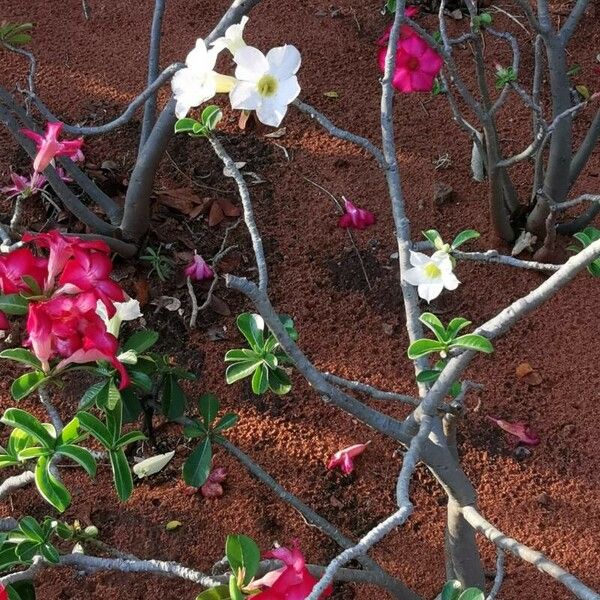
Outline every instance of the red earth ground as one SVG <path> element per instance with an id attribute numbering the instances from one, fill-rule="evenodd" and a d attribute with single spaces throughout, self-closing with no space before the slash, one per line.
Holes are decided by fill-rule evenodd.
<path id="1" fill-rule="evenodd" d="M 268 181 L 252 188 L 258 223 L 265 239 L 274 305 L 297 320 L 301 347 L 319 368 L 398 392 L 414 393 L 398 285 L 392 220 L 384 179 L 372 161 L 356 148 L 333 139 L 292 108 L 284 123 L 287 133 L 278 139 L 265 138 L 266 128 L 240 133 L 232 110 L 225 109 L 226 144 L 234 157 Z M 493 358 L 477 358 L 467 374 L 486 388 L 468 401 L 472 409 L 460 427 L 460 450 L 464 466 L 477 489 L 482 512 L 503 531 L 540 550 L 595 589 L 600 588 L 600 482 L 597 309 L 600 298 L 599 283 L 584 273 L 559 295 L 496 342 Z M 151 298 L 164 293 L 181 297 L 186 316 L 145 306 L 148 323 L 161 328 L 161 347 L 201 376 L 187 388 L 192 399 L 209 390 L 218 393 L 224 407 L 241 415 L 229 438 L 299 497 L 355 539 L 394 510 L 394 485 L 401 463 L 397 445 L 324 402 L 298 375 L 289 396 L 255 398 L 243 384 L 225 385 L 223 354 L 240 342 L 233 323 L 234 315 L 249 307 L 242 298 L 221 289 L 216 292 L 228 303 L 233 315 L 201 314 L 198 330 L 188 332 L 189 300 L 180 275 L 176 285 L 162 286 L 153 278 Z M 298 539 L 309 561 L 324 564 L 340 550 L 221 449 L 214 460 L 229 470 L 223 498 L 211 501 L 183 494 L 179 468 L 189 450 L 173 426 L 158 428 L 159 447 L 177 449 L 176 460 L 159 475 L 139 484 L 127 504 L 118 505 L 106 467 L 93 482 L 73 469 L 64 477 L 74 499 L 64 518 L 98 525 L 102 541 L 139 557 L 174 560 L 205 571 L 221 558 L 226 534 L 239 531 L 253 536 L 266 551 L 273 543 Z M 32 48 L 39 60 L 38 92 L 63 121 L 101 123 L 117 115 L 144 85 L 152 1 L 88 0 L 92 17 L 85 21 L 79 0 L 57 2 L 2 0 L 0 19 L 35 22 Z M 374 43 L 387 22 L 380 12 L 381 0 L 265 0 L 253 13 L 245 37 L 261 49 L 292 42 L 302 51 L 302 98 L 328 114 L 335 123 L 378 141 L 379 76 Z M 472 181 L 469 172 L 470 145 L 452 122 L 446 101 L 415 96 L 397 98 L 395 112 L 399 156 L 413 233 L 436 227 L 446 239 L 465 227 L 483 233 L 473 248 L 502 247 L 488 225 L 485 186 Z M 444 494 L 426 470 L 419 466 L 413 479 L 412 499 L 417 509 L 408 522 L 373 550 L 374 558 L 426 598 L 434 597 L 443 583 Z M 433 307 L 445 319 L 459 314 L 479 324 L 543 281 L 543 275 L 505 267 L 460 263 L 457 273 L 463 284 Z M 88 577 L 65 569 L 45 571 L 38 579 L 38 597 L 44 600 L 194 598 L 199 589 L 188 583 L 148 576 L 103 573 Z M 200 197 L 238 199 L 204 142 L 178 138 L 171 143 L 169 153 L 179 170 L 166 158 L 156 183 L 157 191 L 188 187 L 193 177 Z M 226 0 L 170 0 L 166 11 L 161 65 L 182 59 L 200 36 L 208 32 L 227 6 Z M 177 253 L 196 248 L 208 258 L 219 248 L 224 228 L 209 228 L 203 217 L 187 224 L 180 214 L 156 208 L 154 241 L 173 242 Z M 378 225 L 356 236 L 373 285 L 369 292 L 330 199 L 306 181 L 305 176 L 377 213 Z M 570 596 L 563 587 L 529 565 L 508 557 L 502 600 L 562 599 Z M 127 174 L 136 154 L 139 119 L 130 125 L 116 134 L 85 140 L 88 163 L 114 162 Z M 598 90 L 600 82 L 591 69 L 600 47 L 599 16 L 592 9 L 570 50 L 570 63 L 582 65 L 577 81 Z M 508 437 L 484 416 L 527 421 L 542 439 L 530 456 L 519 462 Z M 513 100 L 503 112 L 500 130 L 508 149 L 516 150 L 529 144 L 530 116 Z M 326 471 L 326 459 L 340 447 L 372 440 L 351 478 Z M 15 492 L 1 514 L 44 516 L 52 512 L 32 489 Z M 1 53 L 0 83 L 11 88 L 25 83 L 26 65 L 17 57 Z M 240 229 L 231 239 L 241 247 L 228 266 L 238 274 L 255 277 L 248 240 Z M 9 135 L 0 131 L 0 177 L 5 182 L 10 166 L 24 165 Z M 574 193 L 599 191 L 600 154 L 596 152 Z M 129 293 L 144 292 L 145 266 L 121 266 Z M 388 597 L 372 588 L 338 585 L 336 599 Z M 528 361 L 541 375 L 542 383 L 533 387 L 516 378 L 515 369 Z M 452 185 L 455 199 L 438 207 L 432 200 L 435 181 Z M 529 166 L 518 166 L 513 173 L 524 203 L 528 197 Z M 524 31 L 503 14 L 493 11 L 496 26 L 528 39 Z M 17 371 L 3 365 L 1 409 L 11 405 L 7 387 Z M 65 417 L 73 413 L 80 389 L 57 400 Z M 507 48 L 488 43 L 487 58 L 508 64 Z M 482 540 L 481 547 L 488 571 L 494 572 L 494 549 Z M 447 170 L 434 171 L 433 161 L 447 153 L 452 163 Z M 405 407 L 391 404 L 379 407 L 398 418 L 407 414 Z M 209 327 L 225 327 L 227 339 L 212 342 Z M 530 53 L 523 51 L 523 83 L 531 70 Z M 165 531 L 166 522 L 176 519 L 184 524 L 177 532 Z M 570 3 L 554 5 L 554 19 L 561 19 Z M 33 210 L 31 226 L 43 227 L 45 219 Z M 576 126 L 579 140 L 590 115 L 586 113 Z M 497 5 L 519 16 L 512 3 L 501 1 Z M 471 71 L 471 60 L 464 54 L 465 74 Z M 433 30 L 433 16 L 421 20 Z M 33 400 L 21 407 L 38 411 Z"/>

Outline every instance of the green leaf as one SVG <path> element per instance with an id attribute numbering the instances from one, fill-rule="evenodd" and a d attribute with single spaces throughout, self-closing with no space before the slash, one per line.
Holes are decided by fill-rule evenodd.
<path id="1" fill-rule="evenodd" d="M 116 446 L 124 449 L 128 445 L 139 441 L 143 441 L 147 439 L 143 433 L 139 431 L 133 431 L 128 433 L 127 433 L 120 437 L 117 441 L 115 445 Z"/>
<path id="2" fill-rule="evenodd" d="M 45 447 L 37 447 L 32 447 L 26 448 L 22 450 L 18 453 L 18 458 L 19 462 L 37 458 L 41 456 L 49 456 L 55 453 L 53 451 Z"/>
<path id="3" fill-rule="evenodd" d="M 8 454 L 15 456 L 24 449 L 35 444 L 34 438 L 21 429 L 16 428 L 10 433 L 7 449 Z"/>
<path id="4" fill-rule="evenodd" d="M 484 593 L 478 589 L 473 587 L 471 587 L 466 589 L 462 592 L 458 598 L 458 600 L 485 600 Z"/>
<path id="5" fill-rule="evenodd" d="M 431 313 L 425 312 L 418 319 L 431 330 L 440 342 L 444 343 L 449 341 L 446 330 L 439 318 L 435 315 Z"/>
<path id="6" fill-rule="evenodd" d="M 249 362 L 240 362 L 232 364 L 226 368 L 226 381 L 228 384 L 232 384 L 254 373 L 261 365 L 261 360 Z"/>
<path id="7" fill-rule="evenodd" d="M 264 332 L 265 326 L 263 318 L 257 314 L 243 313 L 238 316 L 236 322 L 238 328 L 249 344 L 252 349 L 256 352 L 261 352 L 264 345 Z"/>
<path id="8" fill-rule="evenodd" d="M 425 238 L 431 243 L 435 250 L 442 250 L 444 246 L 444 243 L 441 236 L 437 230 L 431 229 L 422 232 Z"/>
<path id="9" fill-rule="evenodd" d="M 257 395 L 260 395 L 266 392 L 269 387 L 269 370 L 267 366 L 263 363 L 254 371 L 251 382 L 252 392 Z"/>
<path id="10" fill-rule="evenodd" d="M 28 540 L 28 539 L 19 543 L 16 548 L 16 553 L 21 562 L 26 563 L 30 562 L 34 556 L 41 554 L 41 548 L 43 544 L 40 544 L 40 542 Z"/>
<path id="11" fill-rule="evenodd" d="M 92 385 L 85 391 L 78 404 L 78 410 L 86 410 L 92 407 L 96 402 L 98 398 L 104 387 L 108 385 L 108 381 L 100 381 Z"/>
<path id="12" fill-rule="evenodd" d="M 460 581 L 456 580 L 449 580 L 444 586 L 442 590 L 441 596 L 441 600 L 458 600 L 462 587 Z"/>
<path id="13" fill-rule="evenodd" d="M 225 362 L 238 362 L 259 361 L 261 355 L 249 349 L 232 349 L 226 353 L 224 358 Z"/>
<path id="14" fill-rule="evenodd" d="M 57 447 L 56 452 L 69 458 L 78 464 L 87 472 L 90 477 L 94 477 L 96 473 L 96 461 L 91 453 L 87 449 L 71 444 L 68 444 Z"/>
<path id="15" fill-rule="evenodd" d="M 244 600 L 245 596 L 241 591 L 238 584 L 237 579 L 234 575 L 230 575 L 229 582 L 229 592 L 231 600 Z"/>
<path id="16" fill-rule="evenodd" d="M 467 229 L 459 233 L 454 239 L 451 245 L 452 249 L 456 249 L 460 246 L 468 241 L 479 238 L 481 234 L 475 230 L 471 229 Z"/>
<path id="17" fill-rule="evenodd" d="M 208 131 L 214 131 L 217 125 L 222 118 L 223 114 L 221 110 L 218 106 L 210 105 L 203 109 L 201 115 L 201 119 L 202 123 Z"/>
<path id="18" fill-rule="evenodd" d="M 438 379 L 441 371 L 436 369 L 427 369 L 420 372 L 416 377 L 416 381 L 420 383 L 430 383 Z"/>
<path id="19" fill-rule="evenodd" d="M 128 462 L 123 449 L 119 448 L 119 449 L 110 451 L 109 454 L 110 461 L 113 474 L 113 479 L 119 500 L 123 502 L 129 498 L 133 491 L 133 480 Z"/>
<path id="20" fill-rule="evenodd" d="M 196 600 L 232 600 L 229 592 L 229 586 L 223 585 L 219 585 L 219 586 L 205 590 L 196 597 Z"/>
<path id="21" fill-rule="evenodd" d="M 156 331 L 148 330 L 142 330 L 136 332 L 129 337 L 122 347 L 122 351 L 132 350 L 139 354 L 141 354 L 151 348 L 159 339 L 159 335 Z"/>
<path id="22" fill-rule="evenodd" d="M 28 434 L 44 446 L 48 448 L 53 448 L 55 444 L 55 440 L 46 429 L 36 418 L 25 411 L 15 408 L 8 408 L 0 420 L 5 424 L 11 427 L 20 429 Z"/>
<path id="23" fill-rule="evenodd" d="M 198 403 L 200 412 L 203 417 L 205 425 L 208 429 L 216 417 L 219 409 L 219 401 L 215 394 L 209 393 L 204 393 L 199 399 Z"/>
<path id="24" fill-rule="evenodd" d="M 184 414 L 186 405 L 186 396 L 178 381 L 176 376 L 172 374 L 167 374 L 164 378 L 164 382 L 161 400 L 161 404 L 163 413 L 168 419 L 173 420 L 179 418 Z"/>
<path id="25" fill-rule="evenodd" d="M 34 474 L 36 486 L 43 498 L 60 512 L 64 512 L 69 505 L 71 500 L 70 493 L 62 483 L 49 472 L 50 460 L 48 457 L 40 457 L 37 462 Z"/>
<path id="26" fill-rule="evenodd" d="M 452 319 L 449 324 L 447 329 L 448 335 L 448 340 L 450 341 L 455 338 L 457 333 L 461 330 L 471 325 L 471 322 L 461 317 L 457 317 Z"/>
<path id="27" fill-rule="evenodd" d="M 106 425 L 111 437 L 112 442 L 114 448 L 117 441 L 121 436 L 122 422 L 122 406 L 120 402 L 113 408 L 115 409 L 105 411 L 106 419 Z"/>
<path id="28" fill-rule="evenodd" d="M 128 370 L 132 384 L 137 388 L 144 394 L 150 394 L 153 388 L 153 383 L 151 378 L 146 374 L 139 370 L 135 370 L 131 369 Z"/>
<path id="29" fill-rule="evenodd" d="M 41 554 L 47 562 L 54 564 L 58 564 L 60 561 L 60 556 L 58 552 L 54 546 L 48 543 L 47 543 L 40 546 Z"/>
<path id="30" fill-rule="evenodd" d="M 188 133 L 193 131 L 193 126 L 198 122 L 192 118 L 183 118 L 176 121 L 174 129 L 175 133 Z"/>
<path id="31" fill-rule="evenodd" d="M 23 315 L 27 314 L 28 308 L 28 301 L 24 297 L 19 294 L 10 294 L 8 295 L 0 295 L 0 310 L 6 314 L 11 315 Z"/>
<path id="32" fill-rule="evenodd" d="M 34 585 L 32 581 L 26 580 L 28 581 L 21 581 L 15 582 L 9 585 L 7 589 L 9 600 L 36 600 L 36 596 L 35 589 Z"/>
<path id="33" fill-rule="evenodd" d="M 256 573 L 260 560 L 260 551 L 256 543 L 250 537 L 239 534 L 237 535 L 231 535 L 227 536 L 225 549 L 228 562 L 234 574 L 236 574 L 242 569 L 244 569 L 244 584 L 249 583 Z"/>
<path id="34" fill-rule="evenodd" d="M 18 401 L 24 398 L 37 389 L 47 378 L 43 372 L 39 371 L 32 371 L 24 374 L 19 377 L 12 382 L 10 391 L 13 398 Z"/>
<path id="35" fill-rule="evenodd" d="M 278 395 L 285 395 L 291 390 L 292 384 L 288 375 L 281 367 L 274 370 L 269 370 L 268 377 L 269 386 L 272 392 Z"/>
<path id="36" fill-rule="evenodd" d="M 183 478 L 186 484 L 197 488 L 205 483 L 210 473 L 212 457 L 211 441 L 207 436 L 196 448 L 184 463 L 183 468 Z"/>
<path id="37" fill-rule="evenodd" d="M 447 350 L 447 345 L 436 340 L 424 339 L 420 339 L 410 344 L 410 345 L 407 351 L 408 357 L 413 360 L 434 352 L 441 352 Z"/>
<path id="38" fill-rule="evenodd" d="M 105 424 L 101 422 L 98 418 L 90 413 L 84 412 L 79 412 L 76 415 L 82 428 L 89 433 L 103 445 L 108 450 L 113 449 L 113 441 L 110 433 Z"/>
<path id="39" fill-rule="evenodd" d="M 208 131 L 204 124 L 197 122 L 193 125 L 192 129 L 192 133 L 200 137 L 205 136 L 207 135 Z"/>
<path id="40" fill-rule="evenodd" d="M 293 321 L 292 317 L 288 315 L 283 314 L 278 316 L 286 331 L 290 337 L 294 341 L 298 341 L 299 335 L 295 327 L 294 321 Z"/>
<path id="41" fill-rule="evenodd" d="M 3 468 L 18 465 L 20 461 L 17 455 L 5 454 L 0 454 L 0 469 Z"/>
<path id="42" fill-rule="evenodd" d="M 121 393 L 123 416 L 123 423 L 132 423 L 137 421 L 142 411 L 142 407 L 139 399 L 135 393 L 129 388 L 125 388 Z"/>
<path id="43" fill-rule="evenodd" d="M 30 516 L 25 516 L 20 520 L 19 525 L 19 529 L 26 537 L 32 541 L 36 542 L 41 543 L 45 542 L 45 537 L 42 528 L 34 518 Z"/>
<path id="44" fill-rule="evenodd" d="M 19 558 L 16 553 L 16 547 L 12 545 L 0 549 L 0 571 L 5 571 L 17 565 L 21 564 L 21 560 Z"/>
<path id="45" fill-rule="evenodd" d="M 65 425 L 61 433 L 57 439 L 57 444 L 68 444 L 72 443 L 80 437 L 79 430 L 79 420 L 75 417 Z"/>
<path id="46" fill-rule="evenodd" d="M 493 353 L 493 348 L 492 343 L 486 338 L 477 334 L 467 334 L 455 338 L 450 344 L 450 348 L 459 347 L 486 353 Z"/>
<path id="47" fill-rule="evenodd" d="M 457 381 L 453 382 L 448 391 L 449 395 L 455 398 L 461 393 L 462 387 L 460 381 Z"/>
<path id="48" fill-rule="evenodd" d="M 214 432 L 220 432 L 230 428 L 234 426 L 237 422 L 239 418 L 237 414 L 231 413 L 226 413 L 217 423 L 212 430 Z"/>
<path id="49" fill-rule="evenodd" d="M 38 358 L 31 352 L 23 348 L 12 348 L 0 352 L 0 358 L 16 361 L 27 365 L 37 370 L 42 370 L 42 365 Z"/>
<path id="50" fill-rule="evenodd" d="M 189 438 L 193 438 L 202 437 L 207 435 L 208 431 L 204 424 L 197 421 L 193 421 L 184 425 L 184 436 Z"/>

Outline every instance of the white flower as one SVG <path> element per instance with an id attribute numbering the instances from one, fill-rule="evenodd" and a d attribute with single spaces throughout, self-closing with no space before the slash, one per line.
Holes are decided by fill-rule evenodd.
<path id="1" fill-rule="evenodd" d="M 453 273 L 453 263 L 448 253 L 444 251 L 436 251 L 431 257 L 419 252 L 410 251 L 410 262 L 413 268 L 407 270 L 403 276 L 404 281 L 410 284 L 418 287 L 418 295 L 429 302 L 439 296 L 444 288 L 449 290 L 453 290 L 457 288 L 460 282 Z"/>
<path id="2" fill-rule="evenodd" d="M 262 123 L 275 127 L 279 126 L 287 111 L 287 106 L 300 94 L 300 88 L 295 75 L 300 66 L 301 58 L 299 51 L 292 44 L 271 49 L 266 56 L 256 48 L 247 46 L 239 50 L 233 57 L 237 65 L 235 76 L 238 81 L 230 94 L 231 105 L 234 109 L 255 110 L 258 118 Z"/>
<path id="3" fill-rule="evenodd" d="M 125 302 L 115 302 L 114 305 L 116 312 L 112 318 L 109 318 L 106 306 L 101 300 L 97 300 L 96 312 L 104 322 L 108 332 L 118 338 L 121 324 L 124 321 L 129 321 L 142 317 L 138 300 L 130 299 Z"/>
<path id="4" fill-rule="evenodd" d="M 245 26 L 249 20 L 249 16 L 243 16 L 240 23 L 229 26 L 226 31 L 224 36 L 217 39 L 211 45 L 213 49 L 220 51 L 226 47 L 234 56 L 237 51 L 246 46 L 246 44 L 243 38 L 243 31 Z"/>
<path id="5" fill-rule="evenodd" d="M 203 39 L 199 38 L 196 42 L 196 47 L 186 56 L 186 67 L 176 72 L 172 79 L 171 84 L 174 96 L 177 102 L 175 111 L 177 118 L 184 118 L 192 107 L 196 107 L 210 99 L 218 92 L 230 92 L 236 81 L 232 78 L 215 72 L 214 69 L 219 50 L 214 48 L 208 50 Z"/>

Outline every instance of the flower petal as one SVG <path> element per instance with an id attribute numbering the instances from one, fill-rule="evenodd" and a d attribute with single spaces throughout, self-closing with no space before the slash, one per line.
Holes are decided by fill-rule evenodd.
<path id="1" fill-rule="evenodd" d="M 260 104 L 262 99 L 257 90 L 255 83 L 244 81 L 238 81 L 236 85 L 229 95 L 231 105 L 233 109 L 256 110 Z"/>
<path id="2" fill-rule="evenodd" d="M 301 62 L 301 54 L 295 46 L 287 44 L 283 46 L 272 48 L 267 54 L 266 59 L 269 65 L 269 73 L 273 74 L 280 80 L 288 78 L 295 74 L 299 69 Z"/>
<path id="3" fill-rule="evenodd" d="M 269 68 L 269 63 L 263 53 L 254 47 L 246 46 L 238 51 L 234 56 L 234 61 L 237 65 L 235 73 L 236 78 L 246 81 L 257 82 L 263 74 L 267 72 Z"/>
<path id="4" fill-rule="evenodd" d="M 422 298 L 428 302 L 438 297 L 441 293 L 444 288 L 442 282 L 437 282 L 433 283 L 422 283 L 418 285 L 418 295 Z"/>

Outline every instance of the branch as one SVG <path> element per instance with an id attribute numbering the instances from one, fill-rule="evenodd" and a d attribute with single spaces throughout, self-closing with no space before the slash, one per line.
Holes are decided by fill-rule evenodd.
<path id="1" fill-rule="evenodd" d="M 486 600 L 495 600 L 500 590 L 504 577 L 504 567 L 505 553 L 501 548 L 497 547 L 496 573 L 493 586 L 488 595 Z"/>
<path id="2" fill-rule="evenodd" d="M 0 578 L 0 584 L 4 587 L 22 581 L 32 580 L 46 565 L 45 560 L 40 556 L 38 555 L 33 557 L 31 565 L 27 569 L 6 575 Z"/>
<path id="3" fill-rule="evenodd" d="M 596 195 L 587 193 L 579 196 L 573 199 L 569 200 L 559 203 L 550 203 L 550 209 L 555 212 L 563 211 L 580 203 L 586 201 L 586 202 L 599 203 L 600 201 L 600 195 Z"/>
<path id="4" fill-rule="evenodd" d="M 13 492 L 34 482 L 34 474 L 30 471 L 25 471 L 19 475 L 10 477 L 4 480 L 0 486 L 0 500 Z"/>
<path id="5" fill-rule="evenodd" d="M 559 33 L 559 37 L 565 46 L 574 33 L 580 21 L 583 16 L 588 5 L 588 0 L 577 0 L 576 4 Z"/>
<path id="6" fill-rule="evenodd" d="M 501 264 L 514 267 L 547 272 L 554 272 L 559 270 L 564 265 L 558 264 L 553 264 L 522 260 L 509 256 L 499 254 L 497 250 L 489 250 L 485 252 L 470 252 L 452 251 L 452 256 L 461 260 L 469 260 L 479 262 Z"/>
<path id="7" fill-rule="evenodd" d="M 266 292 L 268 285 L 268 274 L 261 237 L 256 224 L 250 195 L 246 181 L 238 168 L 221 143 L 215 136 L 212 135 L 208 138 L 215 152 L 232 175 L 237 185 L 240 197 L 242 202 L 244 214 L 244 219 L 250 235 L 257 265 L 259 277 L 259 291 Z"/>
<path id="8" fill-rule="evenodd" d="M 532 549 L 512 538 L 508 537 L 490 523 L 472 506 L 466 506 L 461 509 L 465 519 L 478 531 L 502 550 L 509 552 L 519 558 L 534 565 L 539 570 L 557 580 L 573 593 L 576 597 L 582 600 L 600 600 L 600 595 L 589 588 L 573 575 L 567 572 L 540 552 Z"/>
<path id="9" fill-rule="evenodd" d="M 179 70 L 185 66 L 183 63 L 174 63 L 163 70 L 150 86 L 148 87 L 132 101 L 121 115 L 111 121 L 99 126 L 80 126 L 65 124 L 62 130 L 67 133 L 75 135 L 91 136 L 103 134 L 110 132 L 128 123 L 133 117 L 137 109 L 142 105 Z M 37 108 L 47 121 L 60 121 L 61 119 L 54 115 L 50 110 L 37 95 L 33 94 L 31 97 Z"/>
<path id="10" fill-rule="evenodd" d="M 380 390 L 367 384 L 357 381 L 348 380 L 326 371 L 323 375 L 327 380 L 336 385 L 345 387 L 354 391 L 367 394 L 373 398 L 378 400 L 391 401 L 398 401 L 417 406 L 420 400 L 412 396 L 393 392 Z"/>
<path id="11" fill-rule="evenodd" d="M 148 62 L 148 73 L 147 84 L 149 88 L 156 80 L 159 74 L 160 51 L 162 23 L 166 4 L 166 0 L 155 0 L 155 4 L 151 28 L 149 57 Z M 140 134 L 139 148 L 141 149 L 147 140 L 156 120 L 156 92 L 153 92 L 145 101 L 141 135 Z"/>
<path id="12" fill-rule="evenodd" d="M 38 390 L 38 394 L 41 402 L 45 409 L 55 430 L 57 437 L 62 432 L 64 425 L 62 420 L 58 411 L 51 401 L 47 389 L 42 385 Z"/>
<path id="13" fill-rule="evenodd" d="M 375 158 L 383 170 L 387 170 L 387 164 L 381 150 L 377 147 L 369 140 L 340 128 L 335 125 L 324 115 L 311 106 L 297 99 L 293 103 L 300 111 L 308 115 L 325 129 L 329 133 L 336 138 L 356 144 L 364 149 Z"/>

